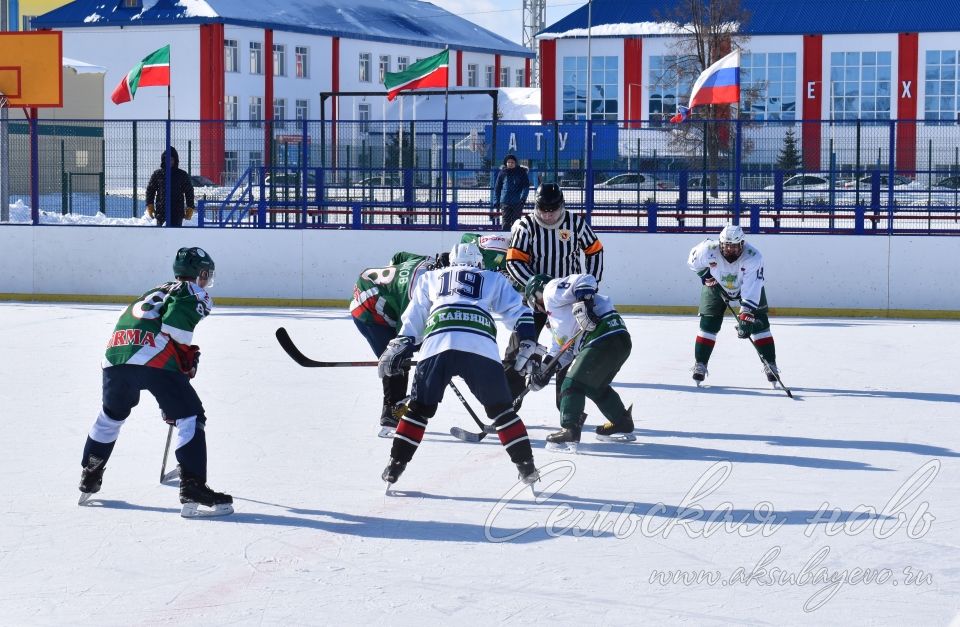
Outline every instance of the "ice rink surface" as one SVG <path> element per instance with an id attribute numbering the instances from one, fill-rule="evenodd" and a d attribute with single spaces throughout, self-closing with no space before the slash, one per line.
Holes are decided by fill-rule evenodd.
<path id="1" fill-rule="evenodd" d="M 602 422 L 593 404 L 578 456 L 543 451 L 544 437 L 559 424 L 551 389 L 529 396 L 522 410 L 543 476 L 537 498 L 516 483 L 516 470 L 494 437 L 472 445 L 450 437 L 449 427 L 476 428 L 455 396 L 448 394 L 393 496 L 386 496 L 381 478 L 391 441 L 376 437 L 381 387 L 374 368 L 300 368 L 278 348 L 273 331 L 283 325 L 306 354 L 321 361 L 374 358 L 344 311 L 217 307 L 193 336 L 203 355 L 195 384 L 206 407 L 210 486 L 234 494 L 236 514 L 218 519 L 182 520 L 176 489 L 157 483 L 166 431 L 153 397 L 145 395 L 124 427 L 93 507 L 76 506 L 83 440 L 99 409 L 102 352 L 122 306 L 1 303 L 0 310 L 3 503 L 0 514 L 0 622 L 7 625 L 140 624 L 226 625 L 625 624 L 827 624 L 944 625 L 957 621 L 960 604 L 960 436 L 956 375 L 960 321 L 772 319 L 779 364 L 796 401 L 767 385 L 751 345 L 737 338 L 729 318 L 720 334 L 705 389 L 694 389 L 689 374 L 697 325 L 696 316 L 626 316 L 635 348 L 614 387 L 634 409 L 638 440 L 629 444 L 596 443 L 591 428 Z"/>

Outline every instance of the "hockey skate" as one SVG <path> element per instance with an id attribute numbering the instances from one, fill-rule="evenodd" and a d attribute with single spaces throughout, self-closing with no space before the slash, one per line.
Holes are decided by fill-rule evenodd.
<path id="1" fill-rule="evenodd" d="M 527 485 L 531 485 L 540 479 L 539 472 L 535 466 L 533 458 L 516 463 L 519 473 L 519 477 L 522 482 Z"/>
<path id="2" fill-rule="evenodd" d="M 397 418 L 387 415 L 383 415 L 380 419 L 380 430 L 377 437 L 386 438 L 393 438 L 394 435 L 399 422 Z"/>
<path id="3" fill-rule="evenodd" d="M 181 472 L 180 493 L 180 501 L 182 505 L 181 516 L 185 518 L 209 517 L 226 515 L 234 513 L 232 495 L 213 491 L 200 478 Z"/>
<path id="4" fill-rule="evenodd" d="M 608 421 L 604 424 L 596 428 L 597 440 L 605 442 L 631 442 L 636 440 L 636 436 L 633 435 L 634 425 L 632 417 L 632 404 L 623 416 L 615 423 Z"/>
<path id="5" fill-rule="evenodd" d="M 700 387 L 702 383 L 708 375 L 708 372 L 706 363 L 700 362 L 696 362 L 693 368 L 691 369 L 692 373 L 692 378 L 696 383 L 697 387 Z"/>
<path id="6" fill-rule="evenodd" d="M 765 360 L 763 367 L 763 371 L 768 381 L 773 384 L 775 390 L 778 386 L 778 380 L 779 370 L 775 362 L 766 362 Z"/>
<path id="7" fill-rule="evenodd" d="M 562 428 L 560 431 L 547 435 L 545 449 L 551 451 L 565 453 L 576 454 L 581 436 L 581 428 Z"/>
<path id="8" fill-rule="evenodd" d="M 90 455 L 87 464 L 82 471 L 79 487 L 81 494 L 77 505 L 83 505 L 96 493 L 100 490 L 102 483 L 102 479 L 105 468 L 105 464 L 104 460 L 96 456 Z"/>
<path id="9" fill-rule="evenodd" d="M 388 465 L 384 470 L 381 476 L 383 480 L 389 484 L 394 484 L 405 470 L 406 464 L 393 458 L 390 458 Z"/>

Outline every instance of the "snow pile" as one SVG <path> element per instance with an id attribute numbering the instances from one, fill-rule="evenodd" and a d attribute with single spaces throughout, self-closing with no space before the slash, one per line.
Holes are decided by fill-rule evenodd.
<path id="1" fill-rule="evenodd" d="M 145 215 L 136 218 L 128 217 L 123 218 L 109 217 L 101 213 L 93 215 L 69 214 L 64 215 L 60 213 L 40 210 L 40 224 L 104 226 L 155 226 L 155 220 L 151 219 Z M 7 223 L 32 224 L 31 209 L 19 198 L 15 203 L 10 204 L 10 219 Z M 197 214 L 190 221 L 184 221 L 184 226 L 197 226 Z"/>
<path id="2" fill-rule="evenodd" d="M 186 17 L 217 17 L 218 15 L 205 0 L 179 0 L 176 4 L 176 6 L 184 7 L 185 10 L 183 14 Z"/>

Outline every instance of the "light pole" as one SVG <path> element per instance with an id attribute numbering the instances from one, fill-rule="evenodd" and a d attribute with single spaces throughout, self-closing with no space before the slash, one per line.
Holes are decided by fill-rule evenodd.
<path id="1" fill-rule="evenodd" d="M 588 0 L 587 51 L 587 74 L 586 97 L 586 109 L 584 125 L 584 157 L 583 162 L 584 174 L 583 178 L 584 188 L 584 195 L 587 195 L 588 172 L 587 174 L 588 151 L 590 150 L 590 135 L 589 130 L 592 117 L 592 6 L 592 0 Z"/>

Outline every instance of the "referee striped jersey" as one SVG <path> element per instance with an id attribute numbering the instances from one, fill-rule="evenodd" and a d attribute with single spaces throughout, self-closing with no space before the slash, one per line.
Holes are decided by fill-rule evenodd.
<path id="1" fill-rule="evenodd" d="M 590 226 L 582 216 L 566 210 L 563 220 L 555 227 L 545 228 L 536 221 L 533 214 L 526 215 L 516 222 L 512 230 L 507 256 L 506 268 L 512 280 L 522 288 L 535 274 L 545 274 L 555 278 L 586 272 L 594 276 L 598 282 L 602 279 L 603 263 L 603 246 Z M 581 263 L 581 251 L 585 262 Z"/>

